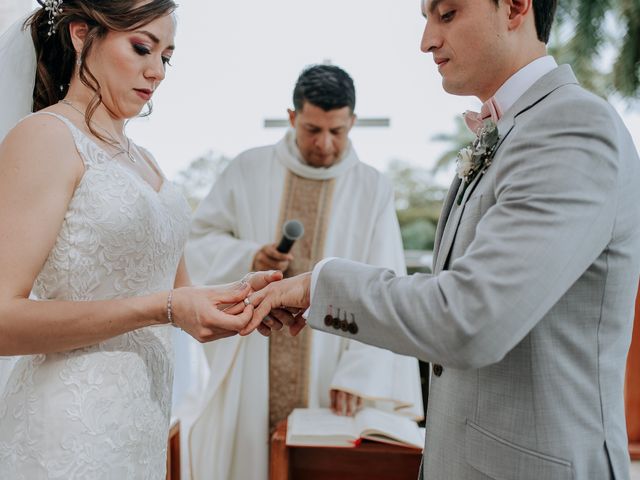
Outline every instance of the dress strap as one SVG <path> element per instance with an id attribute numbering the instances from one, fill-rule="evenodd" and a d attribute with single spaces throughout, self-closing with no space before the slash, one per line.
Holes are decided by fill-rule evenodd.
<path id="1" fill-rule="evenodd" d="M 162 170 L 154 157 L 149 150 L 145 148 L 138 145 L 134 145 L 143 155 L 144 159 L 162 180 L 163 182 L 167 180 Z"/>
<path id="2" fill-rule="evenodd" d="M 95 162 L 96 155 L 90 153 L 95 150 L 100 148 L 83 132 L 66 117 L 58 113 L 43 111 L 32 113 L 32 115 L 47 115 L 55 117 L 64 123 L 68 128 L 72 136 L 76 148 L 85 166 L 92 166 Z"/>

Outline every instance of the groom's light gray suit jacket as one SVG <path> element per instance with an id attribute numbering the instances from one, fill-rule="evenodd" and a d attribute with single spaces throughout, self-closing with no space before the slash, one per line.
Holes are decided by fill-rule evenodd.
<path id="1" fill-rule="evenodd" d="M 623 396 L 623 380 L 640 269 L 640 162 L 628 131 L 610 105 L 580 88 L 570 68 L 562 65 L 537 81 L 499 121 L 500 145 L 489 169 L 466 189 L 462 206 L 455 203 L 460 181 L 455 181 L 445 202 L 435 245 L 434 274 L 397 278 L 389 271 L 339 259 L 328 262 L 317 275 L 309 321 L 312 326 L 435 363 L 427 416 L 427 439 L 424 454 L 424 479 L 581 480 L 629 479 Z M 354 314 L 358 328 L 355 334 L 325 328 L 323 320 L 330 307 Z"/>

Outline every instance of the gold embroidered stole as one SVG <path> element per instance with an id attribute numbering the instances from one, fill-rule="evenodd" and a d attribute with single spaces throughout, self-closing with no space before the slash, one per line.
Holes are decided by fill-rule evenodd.
<path id="1" fill-rule="evenodd" d="M 297 219 L 304 225 L 305 231 L 303 237 L 295 242 L 291 251 L 294 258 L 284 276 L 289 277 L 312 270 L 314 266 L 323 256 L 326 233 L 329 223 L 335 179 L 315 180 L 303 178 L 288 170 L 282 198 L 277 232 L 280 236 L 283 224 L 288 220 Z M 272 332 L 269 342 L 269 426 L 271 435 L 279 422 L 287 418 L 294 408 L 308 407 L 309 366 L 310 360 L 310 333 L 307 327 L 298 336 L 292 337 L 286 329 Z"/>

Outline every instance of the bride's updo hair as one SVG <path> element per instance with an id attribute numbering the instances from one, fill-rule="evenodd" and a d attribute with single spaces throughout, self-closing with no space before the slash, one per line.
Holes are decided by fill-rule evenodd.
<path id="1" fill-rule="evenodd" d="M 56 103 L 66 95 L 75 65 L 79 63 L 79 79 L 96 94 L 87 108 L 87 121 L 102 101 L 99 83 L 87 66 L 85 60 L 98 39 L 104 38 L 110 31 L 126 32 L 134 30 L 158 18 L 173 12 L 177 6 L 172 0 L 151 0 L 146 2 L 139 0 L 64 0 L 59 5 L 59 9 L 53 17 L 47 7 L 54 2 L 37 0 L 44 7 L 39 9 L 25 22 L 30 27 L 37 58 L 37 68 L 35 86 L 33 94 L 33 112 L 37 111 Z M 69 31 L 70 22 L 85 22 L 89 29 L 78 61 Z"/>

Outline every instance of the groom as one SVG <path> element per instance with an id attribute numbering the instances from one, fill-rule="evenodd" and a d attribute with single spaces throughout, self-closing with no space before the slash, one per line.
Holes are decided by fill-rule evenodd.
<path id="1" fill-rule="evenodd" d="M 312 272 L 273 284 L 249 298 L 256 308 L 253 327 L 270 312 L 296 332 L 305 322 L 277 307 L 310 308 L 307 322 L 313 327 L 420 358 L 434 364 L 427 418 L 427 435 L 423 474 L 425 479 L 574 479 L 629 479 L 629 461 L 623 404 L 623 381 L 640 268 L 640 161 L 629 134 L 619 117 L 606 102 L 580 88 L 569 66 L 559 66 L 545 52 L 556 5 L 556 0 L 425 0 L 422 7 L 427 21 L 421 46 L 424 53 L 432 53 L 447 93 L 477 96 L 484 104 L 480 114 L 467 114 L 467 123 L 478 132 L 473 149 L 460 154 L 460 177 L 454 180 L 444 205 L 435 247 L 433 275 L 394 276 L 390 271 L 336 258 L 319 264 Z M 345 332 L 333 328 L 330 305 L 354 315 L 357 326 Z M 259 327 L 262 332 L 281 326 L 267 318 Z"/>

